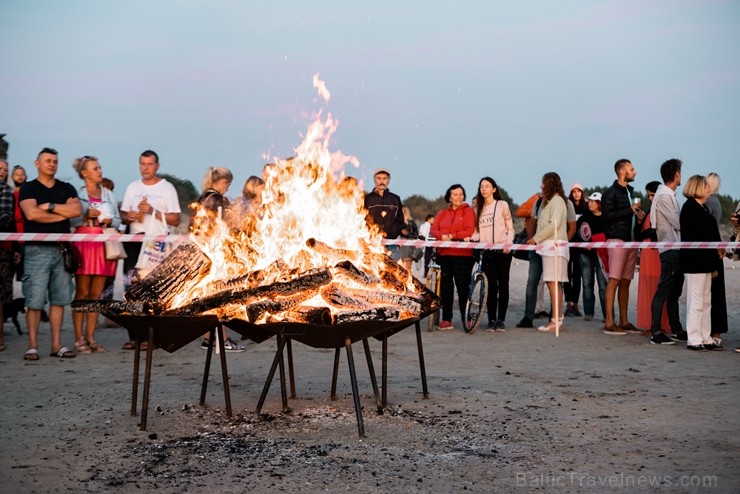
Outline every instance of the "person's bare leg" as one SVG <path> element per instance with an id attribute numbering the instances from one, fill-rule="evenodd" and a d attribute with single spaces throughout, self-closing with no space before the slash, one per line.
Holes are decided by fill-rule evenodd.
<path id="1" fill-rule="evenodd" d="M 620 285 L 620 280 L 611 278 L 609 278 L 605 291 L 606 319 L 605 325 L 608 327 L 612 326 L 614 323 L 613 317 L 614 311 L 614 304 L 616 296 L 618 286 Z"/>
<path id="2" fill-rule="evenodd" d="M 0 348 L 4 349 L 4 331 L 2 327 L 0 325 Z M 0 324 L 1 324 L 5 321 L 4 314 L 4 309 L 2 304 L 0 304 Z"/>
<path id="3" fill-rule="evenodd" d="M 631 281 L 629 278 L 624 280 L 620 280 L 619 284 L 618 297 L 618 302 L 620 313 L 620 325 L 624 326 L 624 325 L 628 324 L 628 312 L 629 290 L 630 285 Z"/>
<path id="4" fill-rule="evenodd" d="M 91 299 L 90 295 L 91 281 L 92 277 L 88 275 L 75 275 L 75 285 L 76 289 L 75 294 L 75 299 Z M 73 312 L 72 317 L 74 332 L 74 341 L 77 342 L 83 338 L 84 331 L 83 330 L 83 324 L 85 320 L 85 313 L 79 312 Z"/>
<path id="5" fill-rule="evenodd" d="M 64 306 L 54 305 L 50 305 L 49 312 L 49 321 L 51 332 L 51 348 L 52 352 L 57 352 L 62 347 L 61 342 L 61 332 L 64 310 Z"/>
<path id="6" fill-rule="evenodd" d="M 32 309 L 28 308 L 26 311 L 26 320 L 28 333 L 29 349 L 37 349 L 38 345 L 37 340 L 37 335 L 40 323 L 40 315 L 41 311 L 38 309 Z"/>

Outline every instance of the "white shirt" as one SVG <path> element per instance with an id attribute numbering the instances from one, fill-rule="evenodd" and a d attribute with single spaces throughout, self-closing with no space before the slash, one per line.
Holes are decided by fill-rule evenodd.
<path id="1" fill-rule="evenodd" d="M 124 214 L 132 211 L 138 211 L 138 205 L 145 196 L 147 201 L 151 205 L 155 212 L 170 213 L 181 213 L 180 209 L 176 189 L 171 183 L 164 179 L 152 185 L 146 185 L 140 179 L 130 184 L 127 187 L 121 207 L 121 210 Z M 130 231 L 132 234 L 141 233 L 146 233 L 149 223 L 152 219 L 152 215 L 147 214 L 142 222 L 135 221 L 130 224 Z"/>

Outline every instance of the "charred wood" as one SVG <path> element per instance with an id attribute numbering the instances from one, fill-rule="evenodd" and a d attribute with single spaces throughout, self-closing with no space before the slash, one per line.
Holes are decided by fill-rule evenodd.
<path id="1" fill-rule="evenodd" d="M 194 242 L 189 241 L 180 245 L 144 278 L 128 290 L 124 296 L 126 300 L 146 302 L 158 308 L 166 309 L 177 295 L 194 287 L 209 272 L 212 262 Z"/>
<path id="2" fill-rule="evenodd" d="M 359 254 L 355 251 L 347 249 L 334 248 L 314 238 L 309 238 L 306 242 L 307 246 L 325 257 L 329 257 L 341 259 L 356 259 Z"/>
<path id="3" fill-rule="evenodd" d="M 330 308 L 325 307 L 299 306 L 291 310 L 290 310 L 285 313 L 285 320 L 292 322 L 319 325 L 330 325 L 332 321 Z"/>
<path id="4" fill-rule="evenodd" d="M 321 288 L 320 292 L 323 299 L 329 304 L 334 306 L 351 308 L 356 309 L 364 309 L 369 308 L 373 305 L 368 301 L 357 297 L 351 296 L 344 291 L 337 283 L 332 283 Z"/>
<path id="5" fill-rule="evenodd" d="M 144 302 L 134 302 L 114 300 L 88 299 L 77 299 L 72 302 L 71 307 L 74 312 L 90 312 L 113 315 L 127 314 L 138 315 L 153 314 L 153 308 L 148 304 Z"/>
<path id="6" fill-rule="evenodd" d="M 249 304 L 245 308 L 248 322 L 255 323 L 268 313 L 275 314 L 287 311 L 310 299 L 318 293 L 319 287 L 313 287 L 289 296 L 272 299 L 263 300 Z"/>
<path id="7" fill-rule="evenodd" d="M 335 267 L 336 271 L 361 284 L 366 285 L 375 284 L 381 281 L 380 279 L 373 275 L 365 272 L 356 267 L 352 262 L 346 260 L 336 264 Z"/>
<path id="8" fill-rule="evenodd" d="M 396 320 L 399 318 L 400 312 L 397 308 L 384 306 L 361 310 L 344 310 L 332 315 L 332 324 L 338 324 L 363 321 Z"/>

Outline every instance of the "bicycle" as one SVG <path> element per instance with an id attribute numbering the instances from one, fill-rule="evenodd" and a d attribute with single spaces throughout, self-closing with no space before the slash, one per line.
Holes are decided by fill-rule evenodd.
<path id="1" fill-rule="evenodd" d="M 475 253 L 476 260 L 473 266 L 469 291 L 468 301 L 466 305 L 465 316 L 463 323 L 465 332 L 471 334 L 475 332 L 479 326 L 483 318 L 483 314 L 486 310 L 487 306 L 488 286 L 488 281 L 483 268 L 483 249 L 476 249 Z"/>
<path id="2" fill-rule="evenodd" d="M 427 272 L 425 278 L 425 286 L 438 297 L 440 296 L 441 276 L 441 267 L 436 261 L 436 250 L 433 249 Z M 433 332 L 434 328 L 439 322 L 439 309 L 428 316 L 428 331 Z M 435 239 L 429 238 L 430 241 Z"/>

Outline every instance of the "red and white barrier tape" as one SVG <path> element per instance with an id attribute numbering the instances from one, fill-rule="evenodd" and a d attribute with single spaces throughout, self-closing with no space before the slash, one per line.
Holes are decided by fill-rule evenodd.
<path id="1" fill-rule="evenodd" d="M 73 233 L 63 234 L 37 233 L 0 233 L 0 241 L 18 241 L 51 242 L 65 241 L 74 242 L 103 242 L 112 240 L 126 242 L 143 242 L 149 240 L 153 240 L 169 242 L 181 242 L 189 239 L 190 235 L 162 235 L 154 236 L 126 234 L 77 234 Z M 732 249 L 740 247 L 740 242 L 624 242 L 606 241 L 604 242 L 558 242 L 558 246 L 562 247 L 566 246 L 591 249 L 598 248 L 656 248 L 679 249 Z M 420 247 L 462 248 L 493 250 L 533 250 L 538 251 L 555 248 L 553 244 L 532 245 L 449 241 L 434 241 L 399 239 L 390 240 L 385 239 L 382 244 L 389 245 Z"/>

